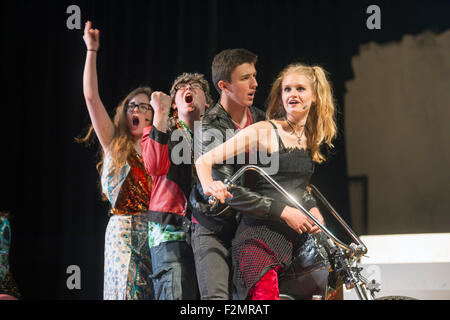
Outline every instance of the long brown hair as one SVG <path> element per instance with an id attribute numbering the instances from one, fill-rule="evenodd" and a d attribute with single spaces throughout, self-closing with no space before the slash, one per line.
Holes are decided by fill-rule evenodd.
<path id="1" fill-rule="evenodd" d="M 126 163 L 128 157 L 134 150 L 134 145 L 133 147 L 134 140 L 129 128 L 127 121 L 125 105 L 136 96 L 140 94 L 146 94 L 150 100 L 151 98 L 152 91 L 150 87 L 145 86 L 141 86 L 130 92 L 118 105 L 115 110 L 115 115 L 113 119 L 114 126 L 115 128 L 113 137 L 108 150 L 114 165 L 114 174 L 117 174 L 120 167 Z M 91 125 L 86 135 L 81 138 L 76 138 L 76 142 L 89 144 L 93 131 L 93 126 Z M 97 163 L 96 167 L 101 177 L 105 153 L 102 147 L 100 146 L 99 151 L 101 160 Z"/>
<path id="2" fill-rule="evenodd" d="M 282 70 L 274 82 L 267 100 L 267 105 L 266 118 L 269 120 L 273 119 L 278 120 L 286 120 L 286 113 L 281 98 L 282 82 L 285 76 L 292 73 L 299 73 L 308 78 L 311 82 L 313 92 L 316 98 L 316 102 L 311 107 L 306 123 L 309 147 L 311 150 L 313 161 L 320 163 L 326 160 L 324 156 L 320 151 L 321 144 L 324 143 L 330 148 L 334 147 L 331 141 L 336 137 L 337 131 L 335 116 L 335 105 L 331 86 L 327 78 L 326 73 L 320 66 L 309 66 L 299 63 L 295 63 L 289 65 Z"/>

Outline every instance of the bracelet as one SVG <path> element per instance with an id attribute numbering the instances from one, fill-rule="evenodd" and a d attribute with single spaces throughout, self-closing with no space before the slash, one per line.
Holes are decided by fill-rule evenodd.
<path id="1" fill-rule="evenodd" d="M 97 52 L 97 50 L 91 49 L 87 49 L 87 51 L 90 51 Z"/>

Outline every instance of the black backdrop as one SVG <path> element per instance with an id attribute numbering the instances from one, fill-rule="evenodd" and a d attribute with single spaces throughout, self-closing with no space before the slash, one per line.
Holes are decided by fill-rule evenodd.
<path id="1" fill-rule="evenodd" d="M 359 45 L 372 41 L 383 42 L 398 40 L 405 34 L 415 34 L 425 30 L 440 32 L 450 27 L 448 16 L 450 1 L 344 1 L 261 0 L 221 1 L 215 0 L 65 1 L 25 1 L 1 2 L 2 45 L 1 56 L 1 151 L 2 185 L 0 210 L 12 213 L 13 244 L 11 250 L 12 270 L 25 299 L 102 299 L 104 231 L 107 223 L 107 204 L 101 201 L 98 186 L 95 147 L 88 149 L 74 142 L 74 138 L 86 129 L 89 120 L 82 93 L 82 74 L 85 56 L 85 46 L 81 36 L 84 23 L 89 18 L 101 32 L 101 46 L 98 54 L 99 90 L 104 103 L 110 111 L 133 88 L 142 84 L 167 92 L 173 79 L 182 72 L 203 72 L 211 80 L 210 64 L 214 55 L 222 49 L 243 46 L 260 55 L 257 66 L 259 86 L 255 104 L 262 109 L 273 79 L 286 64 L 298 60 L 320 64 L 330 72 L 339 111 L 338 119 L 339 135 L 334 153 L 326 164 L 317 166 L 313 181 L 347 221 L 350 217 L 343 121 L 345 82 L 353 77 L 349 59 L 358 52 Z M 66 267 L 77 264 L 81 270 L 81 290 L 68 290 L 66 286 Z M 381 30 L 368 30 L 366 7 L 376 3 L 381 9 Z M 67 7 L 74 4 L 81 8 L 81 30 L 70 30 L 66 27 Z"/>

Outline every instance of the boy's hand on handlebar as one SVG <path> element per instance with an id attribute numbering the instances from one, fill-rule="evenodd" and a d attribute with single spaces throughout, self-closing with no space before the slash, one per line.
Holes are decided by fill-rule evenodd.
<path id="1" fill-rule="evenodd" d="M 204 194 L 208 196 L 212 195 L 213 196 L 219 201 L 224 204 L 226 198 L 232 198 L 232 194 L 228 191 L 227 186 L 221 181 L 213 181 L 207 185 L 203 188 Z"/>

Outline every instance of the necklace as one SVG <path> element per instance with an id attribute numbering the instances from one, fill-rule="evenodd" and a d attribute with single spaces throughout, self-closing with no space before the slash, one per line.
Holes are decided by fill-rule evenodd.
<path id="1" fill-rule="evenodd" d="M 177 126 L 177 128 L 183 130 L 183 129 L 189 133 L 190 140 L 189 138 L 188 141 L 191 142 L 193 135 L 192 131 L 186 123 L 180 119 L 178 119 Z M 183 135 L 186 137 L 184 134 Z"/>
<path id="2" fill-rule="evenodd" d="M 292 130 L 291 134 L 295 135 L 297 138 L 297 142 L 300 146 L 301 144 L 301 139 L 303 135 L 305 129 L 305 125 L 301 125 L 302 129 L 299 136 L 298 134 L 297 136 L 296 130 L 295 130 L 293 125 L 287 118 L 286 120 L 289 126 Z"/>
<path id="3" fill-rule="evenodd" d="M 192 149 L 193 147 L 192 143 L 193 139 L 193 133 L 192 131 L 186 123 L 180 119 L 176 119 L 176 125 L 177 129 L 181 130 L 182 135 L 189 144 L 189 148 L 191 157 L 192 171 L 194 177 L 195 171 L 195 163 L 193 151 Z"/>

